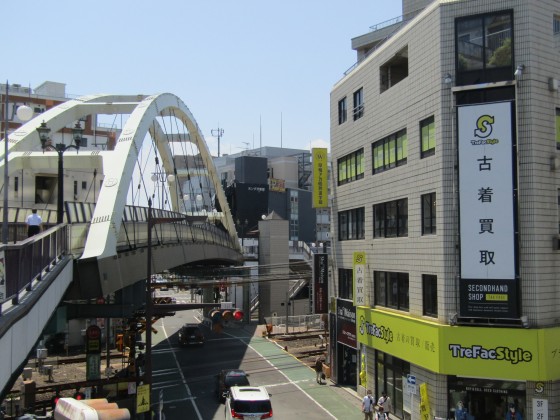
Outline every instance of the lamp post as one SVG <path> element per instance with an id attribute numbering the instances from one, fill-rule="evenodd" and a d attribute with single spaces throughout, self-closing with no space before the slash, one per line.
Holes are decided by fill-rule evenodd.
<path id="1" fill-rule="evenodd" d="M 78 120 L 72 130 L 72 137 L 75 144 L 66 145 L 63 143 L 58 143 L 54 148 L 49 142 L 49 134 L 51 130 L 46 124 L 44 120 L 37 129 L 43 151 L 48 150 L 53 150 L 57 152 L 58 156 L 58 186 L 57 209 L 57 224 L 63 223 L 64 184 L 63 186 L 64 176 L 63 172 L 64 170 L 63 155 L 66 150 L 71 149 L 76 149 L 77 154 L 78 153 L 82 139 L 82 135 L 84 130 L 81 126 Z"/>
<path id="2" fill-rule="evenodd" d="M 160 217 L 152 218 L 152 201 L 149 197 L 148 202 L 147 226 L 148 230 L 147 235 L 148 244 L 147 253 L 147 269 L 145 305 L 146 329 L 145 367 L 144 374 L 144 384 L 149 385 L 150 395 L 151 397 L 152 373 L 152 354 L 151 350 L 152 344 L 152 327 L 153 309 L 152 286 L 151 273 L 152 275 L 152 229 L 154 225 L 159 224 L 175 222 L 186 220 L 188 217 Z M 151 410 L 149 410 L 146 417 L 151 420 Z"/>
<path id="3" fill-rule="evenodd" d="M 9 85 L 7 80 L 5 87 L 5 104 L 4 109 L 5 113 L 4 118 L 4 182 L 3 191 L 4 189 L 3 199 L 3 211 L 2 234 L 2 241 L 4 244 L 8 244 L 8 211 L 9 191 L 8 193 L 9 183 L 8 156 L 8 126 L 9 118 L 8 114 L 9 98 Z M 20 105 L 16 112 L 19 119 L 24 122 L 30 120 L 33 115 L 33 110 L 29 107 L 25 105 Z"/>

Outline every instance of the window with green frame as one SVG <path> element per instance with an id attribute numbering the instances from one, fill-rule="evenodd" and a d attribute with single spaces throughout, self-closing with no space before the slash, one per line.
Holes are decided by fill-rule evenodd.
<path id="1" fill-rule="evenodd" d="M 556 134 L 555 139 L 556 137 L 556 148 L 559 149 L 560 149 L 560 108 L 556 108 L 555 120 Z"/>
<path id="2" fill-rule="evenodd" d="M 372 145 L 373 167 L 373 174 L 378 173 L 407 163 L 408 147 L 407 135 L 406 128 L 398 132 L 376 142 Z"/>
<path id="3" fill-rule="evenodd" d="M 358 150 L 339 159 L 337 163 L 338 171 L 338 185 L 342 185 L 356 180 L 364 177 L 364 148 Z"/>
<path id="4" fill-rule="evenodd" d="M 432 116 L 420 122 L 421 144 L 421 158 L 434 155 L 435 153 L 435 146 L 436 142 L 435 133 L 435 126 L 434 117 Z"/>

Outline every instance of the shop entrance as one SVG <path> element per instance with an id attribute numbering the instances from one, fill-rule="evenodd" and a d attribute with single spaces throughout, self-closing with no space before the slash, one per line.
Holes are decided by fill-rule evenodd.
<path id="1" fill-rule="evenodd" d="M 338 366 L 337 372 L 338 374 L 337 383 L 341 385 L 346 385 L 356 387 L 357 385 L 357 350 L 342 344 L 338 343 L 337 348 L 338 358 L 337 356 Z"/>
<path id="2" fill-rule="evenodd" d="M 525 383 L 504 381 L 496 381 L 480 379 L 474 379 L 450 378 L 449 383 L 449 396 L 450 418 L 460 420 L 504 420 L 511 405 L 525 419 L 526 406 L 525 393 Z M 463 410 L 465 413 L 464 418 L 460 415 Z"/>

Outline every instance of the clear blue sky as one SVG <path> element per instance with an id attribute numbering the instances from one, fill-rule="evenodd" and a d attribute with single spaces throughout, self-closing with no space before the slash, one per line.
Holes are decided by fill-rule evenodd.
<path id="1" fill-rule="evenodd" d="M 190 109 L 202 130 L 213 154 L 217 153 L 217 144 L 210 131 L 219 127 L 225 130 L 221 142 L 221 153 L 236 153 L 247 147 L 259 147 L 261 120 L 263 146 L 303 148 L 329 141 L 329 97 L 331 88 L 356 60 L 356 53 L 351 48 L 351 39 L 368 32 L 370 26 L 401 15 L 401 0 L 356 0 L 349 2 L 330 0 L 197 0 L 148 0 L 46 1 L 33 0 L 26 2 L 7 1 L 2 4 L 2 80 L 34 88 L 46 80 L 66 83 L 66 94 L 81 95 L 98 93 L 147 94 L 170 92 L 180 97 Z"/>

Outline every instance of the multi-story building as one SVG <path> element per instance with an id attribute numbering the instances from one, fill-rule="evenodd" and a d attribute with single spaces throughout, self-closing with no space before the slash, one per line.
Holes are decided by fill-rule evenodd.
<path id="1" fill-rule="evenodd" d="M 252 150 L 247 150 L 241 153 L 214 158 L 217 170 L 221 177 L 238 230 L 239 237 L 251 237 L 262 215 L 266 215 L 273 211 L 282 218 L 289 221 L 289 240 L 311 243 L 329 241 L 330 222 L 328 209 L 312 208 L 312 187 L 311 152 L 306 150 L 271 147 L 263 147 Z M 247 244 L 253 243 L 248 239 Z"/>
<path id="2" fill-rule="evenodd" d="M 360 393 L 370 387 L 377 396 L 385 389 L 392 399 L 393 415 L 399 418 L 455 418 L 460 401 L 473 419 L 504 419 L 511 406 L 526 418 L 560 418 L 560 309 L 559 300 L 560 112 L 560 4 L 551 1 L 505 0 L 403 0 L 403 18 L 353 40 L 359 60 L 331 90 L 331 151 L 334 174 L 332 211 L 334 274 L 332 290 L 337 303 L 336 326 L 331 332 L 334 380 L 356 386 Z"/>

